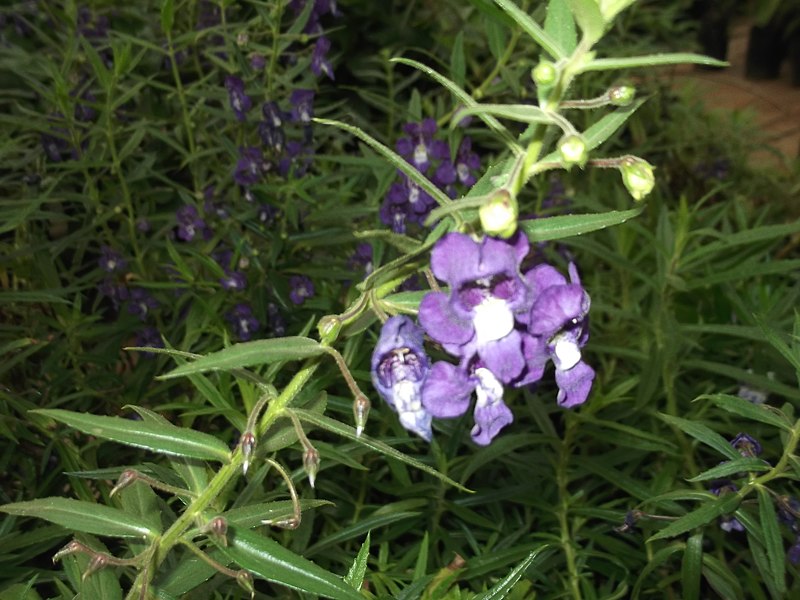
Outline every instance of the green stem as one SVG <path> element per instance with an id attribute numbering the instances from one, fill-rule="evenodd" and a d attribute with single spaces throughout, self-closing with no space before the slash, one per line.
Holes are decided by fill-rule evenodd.
<path id="1" fill-rule="evenodd" d="M 574 600 L 581 600 L 580 579 L 576 564 L 576 554 L 569 522 L 569 511 L 570 507 L 568 486 L 569 482 L 569 476 L 568 472 L 571 449 L 575 428 L 575 421 L 567 414 L 567 424 L 564 439 L 560 445 L 559 458 L 556 471 L 556 478 L 560 500 L 557 512 L 560 532 L 560 540 L 565 556 L 569 589 Z"/>
<path id="2" fill-rule="evenodd" d="M 193 125 L 189 112 L 186 97 L 176 59 L 171 35 L 167 33 L 167 43 L 172 74 L 175 85 L 178 98 L 181 108 L 183 124 L 186 135 L 190 153 L 194 157 L 196 153 L 196 144 L 193 131 Z M 193 181 L 194 193 L 198 194 L 200 187 L 198 175 L 193 161 L 189 162 Z M 224 9 L 222 12 L 224 17 Z"/>

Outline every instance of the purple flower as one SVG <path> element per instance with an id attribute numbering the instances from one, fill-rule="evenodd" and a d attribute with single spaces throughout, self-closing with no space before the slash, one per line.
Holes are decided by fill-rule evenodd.
<path id="1" fill-rule="evenodd" d="M 253 70 L 258 71 L 263 70 L 266 65 L 266 59 L 263 55 L 258 53 L 254 53 L 250 58 L 250 65 Z"/>
<path id="2" fill-rule="evenodd" d="M 238 271 L 226 271 L 225 276 L 220 279 L 220 283 L 223 289 L 229 291 L 239 291 L 244 290 L 247 286 L 247 279 L 245 273 Z"/>
<path id="3" fill-rule="evenodd" d="M 247 112 L 252 108 L 252 101 L 250 97 L 245 94 L 243 79 L 233 75 L 227 75 L 225 78 L 225 87 L 228 92 L 230 105 L 236 116 L 239 121 L 245 121 Z"/>
<path id="4" fill-rule="evenodd" d="M 261 225 L 267 227 L 273 224 L 277 216 L 278 212 L 276 208 L 269 204 L 264 203 L 264 204 L 259 205 L 257 212 L 257 219 Z"/>
<path id="5" fill-rule="evenodd" d="M 458 149 L 455 161 L 455 168 L 457 176 L 459 182 L 465 186 L 470 187 L 475 184 L 477 180 L 474 171 L 480 170 L 481 164 L 480 158 L 476 153 L 472 152 L 472 143 L 470 137 L 464 137 L 461 142 Z"/>
<path id="6" fill-rule="evenodd" d="M 240 154 L 234 171 L 233 178 L 236 183 L 241 186 L 246 187 L 256 184 L 261 178 L 264 172 L 265 168 L 264 158 L 260 149 L 256 147 L 241 147 L 239 150 Z"/>
<path id="7" fill-rule="evenodd" d="M 411 122 L 404 125 L 403 130 L 410 137 L 398 139 L 396 146 L 398 153 L 417 168 L 420 172 L 425 172 L 429 167 L 431 158 L 443 158 L 441 154 L 448 146 L 434 145 L 433 137 L 437 130 L 436 120 L 427 117 L 420 123 Z"/>
<path id="8" fill-rule="evenodd" d="M 422 223 L 435 205 L 434 199 L 412 180 L 403 175 L 400 181 L 392 184 L 384 199 L 380 211 L 381 222 L 391 227 L 395 233 L 404 233 L 408 223 Z"/>
<path id="9" fill-rule="evenodd" d="M 315 290 L 313 283 L 307 276 L 301 275 L 298 275 L 290 277 L 289 284 L 291 289 L 289 295 L 290 299 L 295 305 L 299 305 L 303 304 L 305 300 L 314 296 Z"/>
<path id="10" fill-rule="evenodd" d="M 281 337 L 285 335 L 286 331 L 286 321 L 277 306 L 273 303 L 267 303 L 267 319 L 270 332 L 277 337 Z"/>
<path id="11" fill-rule="evenodd" d="M 187 242 L 192 241 L 195 237 L 199 235 L 204 239 L 209 239 L 212 233 L 204 221 L 200 216 L 196 207 L 188 204 L 183 206 L 176 211 L 177 228 L 177 237 L 182 240 Z"/>
<path id="12" fill-rule="evenodd" d="M 383 399 L 398 413 L 400 422 L 406 429 L 430 442 L 432 436 L 431 416 L 422 405 L 421 390 L 428 374 L 430 364 L 423 348 L 423 331 L 409 317 L 398 315 L 387 320 L 383 327 L 371 359 L 371 371 L 373 384 Z"/>
<path id="13" fill-rule="evenodd" d="M 464 365 L 477 353 L 483 366 L 490 370 L 501 382 L 509 383 L 521 374 L 525 366 L 521 333 L 516 328 L 516 319 L 530 309 L 530 292 L 519 272 L 520 263 L 530 248 L 526 237 L 518 235 L 508 241 L 487 237 L 479 243 L 462 233 L 450 233 L 438 241 L 431 254 L 431 269 L 437 278 L 448 283 L 451 292 L 431 292 L 423 298 L 419 308 L 419 320 L 428 335 L 443 346 L 450 354 L 460 357 Z"/>
<path id="14" fill-rule="evenodd" d="M 738 487 L 729 480 L 721 480 L 713 483 L 709 491 L 716 496 L 723 496 L 732 493 L 737 493 Z M 720 528 L 729 533 L 733 531 L 743 532 L 745 529 L 744 525 L 735 517 L 731 515 L 721 515 L 719 522 Z"/>
<path id="15" fill-rule="evenodd" d="M 292 118 L 296 121 L 303 123 L 310 123 L 313 116 L 313 111 L 314 91 L 305 89 L 298 89 L 293 91 L 290 97 L 290 103 L 292 107 Z"/>
<path id="16" fill-rule="evenodd" d="M 295 141 L 289 141 L 286 146 L 286 154 L 280 161 L 278 165 L 278 171 L 282 176 L 287 177 L 291 174 L 295 178 L 301 178 L 306 174 L 314 159 L 312 159 L 314 151 L 313 147 L 307 146 Z"/>
<path id="17" fill-rule="evenodd" d="M 744 457 L 756 457 L 761 453 L 762 449 L 761 445 L 756 439 L 745 433 L 738 433 L 731 442 L 731 446 L 737 450 Z"/>
<path id="18" fill-rule="evenodd" d="M 118 311 L 121 304 L 124 301 L 128 298 L 128 289 L 125 284 L 118 281 L 111 276 L 107 276 L 99 285 L 98 288 L 99 293 L 110 299 L 113 305 L 114 309 Z"/>
<path id="19" fill-rule="evenodd" d="M 255 318 L 249 305 L 240 303 L 225 315 L 226 320 L 231 324 L 234 334 L 239 340 L 244 341 L 250 340 L 253 334 L 259 330 L 260 326 L 259 321 Z"/>
<path id="20" fill-rule="evenodd" d="M 128 310 L 129 314 L 136 316 L 143 322 L 146 318 L 151 311 L 159 307 L 157 300 L 143 288 L 136 287 L 131 289 L 128 298 Z"/>
<path id="21" fill-rule="evenodd" d="M 289 116 L 283 111 L 279 107 L 276 102 L 271 101 L 263 103 L 262 107 L 262 113 L 264 121 L 269 127 L 276 128 L 281 128 L 285 119 Z"/>
<path id="22" fill-rule="evenodd" d="M 108 273 L 111 273 L 124 270 L 127 266 L 127 261 L 123 258 L 121 254 L 108 246 L 104 245 L 101 248 L 101 255 L 99 261 L 98 261 L 100 268 Z"/>
<path id="23" fill-rule="evenodd" d="M 311 67 L 312 72 L 318 77 L 323 73 L 328 76 L 331 80 L 334 80 L 333 68 L 329 60 L 327 60 L 327 54 L 331 47 L 331 42 L 327 37 L 323 36 L 318 38 L 315 44 L 314 49 L 312 54 Z"/>
<path id="24" fill-rule="evenodd" d="M 366 274 L 370 274 L 373 270 L 373 252 L 371 244 L 364 242 L 357 245 L 354 252 L 347 261 L 347 265 L 350 270 L 355 272 L 356 271 L 363 268 L 363 272 Z"/>

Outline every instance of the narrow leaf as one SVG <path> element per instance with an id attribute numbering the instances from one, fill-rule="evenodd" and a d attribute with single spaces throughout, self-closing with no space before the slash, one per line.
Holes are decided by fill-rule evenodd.
<path id="1" fill-rule="evenodd" d="M 668 415 L 659 412 L 659 417 L 663 420 L 681 430 L 685 433 L 716 450 L 721 454 L 732 460 L 737 460 L 741 458 L 739 452 L 735 449 L 720 435 L 702 423 Z"/>
<path id="2" fill-rule="evenodd" d="M 648 539 L 648 542 L 677 536 L 708 523 L 720 516 L 734 511 L 741 501 L 738 493 L 728 493 L 721 497 L 711 499 L 699 508 L 681 517 Z"/>
<path id="3" fill-rule="evenodd" d="M 456 116 L 458 120 L 464 117 L 474 115 L 478 116 L 487 115 L 510 119 L 516 121 L 528 123 L 534 123 L 557 124 L 561 122 L 550 112 L 545 111 L 538 107 L 533 105 L 521 104 L 476 104 L 459 110 Z M 457 125 L 457 119 L 451 123 L 451 127 Z"/>
<path id="4" fill-rule="evenodd" d="M 150 527 L 146 521 L 113 507 L 69 498 L 57 497 L 49 497 L 29 501 L 0 505 L 0 511 L 14 515 L 39 518 L 62 526 L 70 530 L 105 536 L 131 538 L 155 538 L 160 532 Z"/>
<path id="5" fill-rule="evenodd" d="M 783 542 L 772 498 L 765 488 L 758 486 L 759 517 L 765 540 L 765 547 L 771 574 L 771 579 L 780 593 L 784 595 L 786 591 L 785 572 L 785 552 L 783 546 Z"/>
<path id="6" fill-rule="evenodd" d="M 463 491 L 470 492 L 472 491 L 431 467 L 377 440 L 372 439 L 365 435 L 357 436 L 354 428 L 326 416 L 298 409 L 292 409 L 298 418 L 312 424 L 357 442 L 371 449 L 428 473 L 449 484 Z"/>
<path id="7" fill-rule="evenodd" d="M 578 24 L 583 32 L 584 37 L 592 44 L 600 40 L 606 27 L 606 22 L 596 0 L 565 0 L 574 15 L 575 20 Z"/>
<path id="8" fill-rule="evenodd" d="M 559 60 L 567 57 L 557 42 L 547 33 L 529 16 L 510 0 L 494 0 L 497 5 L 501 8 L 544 50 L 554 58 L 552 59 Z"/>
<path id="9" fill-rule="evenodd" d="M 248 530 L 235 527 L 228 548 L 222 548 L 222 552 L 241 567 L 266 580 L 284 585 L 296 590 L 338 600 L 363 600 L 363 596 L 337 575 L 326 570 L 309 560 L 289 550 L 271 539 Z"/>
<path id="10" fill-rule="evenodd" d="M 510 592 L 539 553 L 550 544 L 543 544 L 533 551 L 516 567 L 503 579 L 496 584 L 489 590 L 475 597 L 475 600 L 501 600 L 507 597 Z"/>
<path id="11" fill-rule="evenodd" d="M 703 532 L 690 536 L 687 541 L 683 557 L 681 578 L 683 586 L 682 590 L 683 594 L 682 596 L 683 600 L 698 600 L 700 597 L 700 588 L 702 568 L 702 559 L 703 553 L 702 548 Z"/>
<path id="12" fill-rule="evenodd" d="M 464 88 L 466 77 L 466 62 L 464 52 L 464 48 L 463 31 L 460 31 L 457 35 L 453 43 L 453 48 L 451 54 L 450 69 L 453 79 L 458 86 Z"/>
<path id="13" fill-rule="evenodd" d="M 355 589 L 360 590 L 363 584 L 367 568 L 367 561 L 369 556 L 370 539 L 371 535 L 369 531 L 366 537 L 346 576 L 344 577 L 344 581 Z M 425 535 L 427 536 L 427 531 Z"/>
<path id="14" fill-rule="evenodd" d="M 715 394 L 711 395 L 701 395 L 696 400 L 706 399 L 710 400 L 715 404 L 726 411 L 746 418 L 752 420 L 761 422 L 790 432 L 793 426 L 786 416 L 777 409 L 765 404 L 755 404 L 737 396 L 722 394 Z"/>
<path id="15" fill-rule="evenodd" d="M 163 0 L 161 8 L 161 14 L 160 16 L 162 31 L 168 35 L 171 33 L 174 21 L 174 0 Z"/>
<path id="16" fill-rule="evenodd" d="M 574 20 L 570 9 L 565 0 L 551 0 L 548 4 L 544 27 L 545 32 L 558 44 L 562 52 L 566 55 L 572 54 L 577 45 L 577 33 Z"/>
<path id="17" fill-rule="evenodd" d="M 596 214 L 562 215 L 538 219 L 533 219 L 520 222 L 520 227 L 527 235 L 531 242 L 538 242 L 561 239 L 572 237 L 624 223 L 632 218 L 636 217 L 643 211 L 644 205 L 636 208 L 623 211 L 610 211 Z"/>
<path id="18" fill-rule="evenodd" d="M 761 472 L 770 470 L 771 466 L 767 462 L 757 458 L 741 458 L 731 461 L 727 461 L 708 470 L 686 481 L 693 482 L 711 480 L 730 476 L 737 473 L 754 472 Z"/>
<path id="19" fill-rule="evenodd" d="M 153 422 L 137 421 L 116 417 L 100 416 L 57 409 L 37 409 L 30 412 L 48 417 L 65 424 L 86 434 L 164 454 L 224 462 L 229 462 L 230 450 L 222 441 L 208 434 L 186 428 Z"/>
<path id="20" fill-rule="evenodd" d="M 324 350 L 319 343 L 310 338 L 295 336 L 291 337 L 265 339 L 235 344 L 222 350 L 208 354 L 191 362 L 179 366 L 170 372 L 160 376 L 159 379 L 170 379 L 210 371 L 228 371 L 240 368 L 256 366 L 286 360 L 296 360 L 316 356 L 323 354 Z"/>
<path id="21" fill-rule="evenodd" d="M 695 64 L 722 67 L 729 66 L 729 63 L 698 54 L 688 53 L 668 53 L 634 57 L 594 59 L 581 68 L 581 72 L 626 69 L 640 67 L 648 67 L 678 64 Z"/>

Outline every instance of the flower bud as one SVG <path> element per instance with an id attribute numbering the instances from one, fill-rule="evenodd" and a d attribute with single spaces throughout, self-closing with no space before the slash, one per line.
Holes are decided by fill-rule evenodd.
<path id="1" fill-rule="evenodd" d="M 608 90 L 608 96 L 610 104 L 622 107 L 630 105 L 633 101 L 635 97 L 636 91 L 634 87 L 626 85 L 619 85 L 613 87 Z"/>
<path id="2" fill-rule="evenodd" d="M 542 60 L 532 69 L 531 74 L 532 79 L 537 86 L 542 87 L 548 87 L 554 85 L 558 76 L 558 72 L 555 64 L 550 61 Z"/>
<path id="3" fill-rule="evenodd" d="M 72 540 L 53 555 L 52 560 L 54 564 L 66 556 L 78 553 L 92 553 L 93 551 L 77 540 Z"/>
<path id="4" fill-rule="evenodd" d="M 250 593 L 251 600 L 254 597 L 255 591 L 254 587 L 254 583 L 252 575 L 249 571 L 243 570 L 239 570 L 236 574 L 236 580 L 238 585 L 245 590 Z"/>
<path id="5" fill-rule="evenodd" d="M 129 469 L 125 469 L 120 475 L 114 487 L 110 492 L 109 496 L 112 497 L 119 491 L 134 482 L 138 478 L 138 474 L 135 470 Z"/>
<path id="6" fill-rule="evenodd" d="M 241 437 L 240 444 L 241 451 L 244 458 L 243 467 L 243 472 L 246 474 L 254 451 L 256 446 L 256 439 L 253 433 L 247 430 Z"/>
<path id="7" fill-rule="evenodd" d="M 326 315 L 321 318 L 318 323 L 317 328 L 320 335 L 321 339 L 333 341 L 337 338 L 342 326 L 341 320 L 338 316 L 332 315 Z"/>
<path id="8" fill-rule="evenodd" d="M 516 199 L 506 189 L 500 189 L 492 195 L 488 202 L 479 208 L 479 214 L 482 227 L 485 233 L 503 239 L 507 239 L 515 233 L 517 228 L 518 206 Z"/>
<path id="9" fill-rule="evenodd" d="M 247 31 L 240 31 L 237 35 L 236 41 L 237 45 L 241 48 L 247 46 L 249 42 L 249 35 Z"/>
<path id="10" fill-rule="evenodd" d="M 627 157 L 623 161 L 620 166 L 623 182 L 627 190 L 636 201 L 640 201 L 651 192 L 655 184 L 655 180 L 653 170 L 653 166 L 646 161 L 636 157 Z"/>
<path id="11" fill-rule="evenodd" d="M 353 410 L 356 427 L 356 435 L 360 436 L 362 433 L 366 424 L 371 405 L 369 399 L 361 393 L 355 400 L 353 404 Z"/>
<path id="12" fill-rule="evenodd" d="M 222 547 L 227 547 L 227 535 L 228 527 L 227 520 L 221 516 L 217 516 L 210 520 L 201 530 L 217 541 Z"/>
<path id="13" fill-rule="evenodd" d="M 562 160 L 567 168 L 577 165 L 582 168 L 588 160 L 588 153 L 585 142 L 581 136 L 576 134 L 572 134 L 562 137 L 558 144 L 558 151 Z"/>
<path id="14" fill-rule="evenodd" d="M 98 553 L 91 558 L 87 567 L 82 576 L 82 580 L 84 580 L 96 572 L 108 566 L 109 562 L 109 555 Z"/>
<path id="15" fill-rule="evenodd" d="M 314 488 L 316 476 L 319 470 L 320 460 L 319 452 L 314 447 L 308 446 L 303 453 L 303 467 L 308 477 L 311 487 Z"/>

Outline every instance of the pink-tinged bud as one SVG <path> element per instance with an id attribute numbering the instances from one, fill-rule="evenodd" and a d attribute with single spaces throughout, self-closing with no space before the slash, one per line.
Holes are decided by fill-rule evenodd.
<path id="1" fill-rule="evenodd" d="M 127 469 L 121 473 L 114 487 L 108 496 L 112 497 L 119 491 L 126 487 L 132 483 L 137 479 L 139 475 L 137 471 L 131 469 Z"/>
<path id="2" fill-rule="evenodd" d="M 237 584 L 245 590 L 250 593 L 251 600 L 254 597 L 255 592 L 254 587 L 254 583 L 252 575 L 249 571 L 243 570 L 237 571 L 236 578 Z"/>
<path id="3" fill-rule="evenodd" d="M 82 580 L 84 580 L 96 572 L 108 566 L 109 562 L 109 556 L 101 553 L 96 553 L 91 559 L 85 571 L 82 576 Z"/>
<path id="4" fill-rule="evenodd" d="M 244 458 L 243 467 L 243 472 L 246 474 L 256 446 L 256 439 L 253 433 L 249 431 L 247 431 L 241 435 L 240 446 L 242 454 Z"/>
<path id="5" fill-rule="evenodd" d="M 371 406 L 369 399 L 365 395 L 361 394 L 355 398 L 353 405 L 353 410 L 356 427 L 356 435 L 359 436 L 363 433 L 367 420 Z"/>
<path id="6" fill-rule="evenodd" d="M 72 540 L 53 555 L 52 559 L 55 564 L 57 562 L 65 556 L 80 553 L 90 553 L 94 552 L 77 540 Z"/>
<path id="7" fill-rule="evenodd" d="M 320 462 L 320 457 L 318 451 L 314 448 L 309 446 L 303 453 L 303 466 L 309 480 L 310 486 L 314 489 L 316 476 L 319 470 Z"/>
<path id="8" fill-rule="evenodd" d="M 227 538 L 226 536 L 228 528 L 227 520 L 221 516 L 217 516 L 210 520 L 202 529 L 203 532 L 208 533 L 210 537 L 214 538 L 218 543 L 224 547 L 227 547 Z"/>

